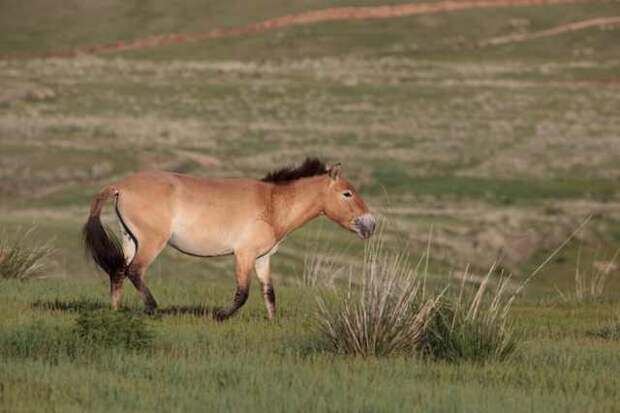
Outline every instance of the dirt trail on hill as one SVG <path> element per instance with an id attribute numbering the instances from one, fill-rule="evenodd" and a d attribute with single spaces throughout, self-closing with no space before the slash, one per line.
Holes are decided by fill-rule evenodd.
<path id="1" fill-rule="evenodd" d="M 419 3 L 387 6 L 330 8 L 274 18 L 238 27 L 218 29 L 202 32 L 156 35 L 124 42 L 123 41 L 112 44 L 91 46 L 61 52 L 49 53 L 38 57 L 71 57 L 83 54 L 96 54 L 149 48 L 168 45 L 196 42 L 211 39 L 257 33 L 292 26 L 332 21 L 376 19 L 380 19 L 451 12 L 471 9 L 500 8 L 532 6 L 557 5 L 592 2 L 591 0 L 449 0 L 435 3 Z"/>
<path id="2" fill-rule="evenodd" d="M 620 16 L 616 16 L 614 17 L 607 17 L 590 19 L 571 23 L 545 30 L 531 33 L 521 33 L 498 37 L 489 40 L 482 43 L 483 46 L 490 45 L 500 45 L 517 42 L 521 42 L 539 38 L 547 37 L 594 27 L 610 27 L 620 25 Z"/>

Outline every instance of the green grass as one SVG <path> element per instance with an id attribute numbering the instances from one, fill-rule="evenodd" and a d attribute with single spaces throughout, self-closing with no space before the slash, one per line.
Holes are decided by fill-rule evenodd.
<path id="1" fill-rule="evenodd" d="M 290 2 L 279 0 L 262 0 L 249 5 L 242 1 L 218 2 L 206 3 L 194 0 L 186 1 L 172 9 L 167 2 L 159 0 L 135 0 L 127 2 L 109 1 L 103 4 L 95 1 L 88 1 L 70 4 L 60 8 L 41 0 L 32 0 L 25 4 L 12 0 L 3 4 L 3 13 L 0 19 L 0 35 L 4 40 L 0 49 L 0 54 L 17 50 L 31 52 L 55 51 L 59 49 L 105 43 L 112 43 L 155 34 L 204 31 L 247 24 L 266 19 L 305 11 L 309 9 L 356 5 L 377 5 L 389 3 L 385 1 L 367 0 L 360 1 L 342 0 L 334 1 L 316 0 L 304 2 Z"/>
<path id="2" fill-rule="evenodd" d="M 3 384 L 2 405 L 9 410 L 31 410 L 45 405 L 50 409 L 77 411 L 85 409 L 96 411 L 148 409 L 159 411 L 248 408 L 257 411 L 323 410 L 338 411 L 426 411 L 431 410 L 494 411 L 501 407 L 513 411 L 579 411 L 596 406 L 597 411 L 611 411 L 618 402 L 618 343 L 587 335 L 594 321 L 602 321 L 613 307 L 606 305 L 590 305 L 579 308 L 535 305 L 525 302 L 515 307 L 517 326 L 524 331 L 524 345 L 513 359 L 503 362 L 445 364 L 400 356 L 365 359 L 323 353 L 314 346 L 319 335 L 314 317 L 316 289 L 278 288 L 280 316 L 274 324 L 266 321 L 258 290 L 254 289 L 248 304 L 236 318 L 221 324 L 191 313 L 164 314 L 145 320 L 153 336 L 150 348 L 135 351 L 116 346 L 87 346 L 76 340 L 72 332 L 81 311 L 97 311 L 108 290 L 104 284 L 91 279 L 55 279 L 28 283 L 2 282 L 0 309 L 3 315 L 0 325 L 0 380 Z M 230 298 L 232 288 L 210 283 L 199 277 L 166 279 L 152 287 L 164 310 L 183 305 L 193 307 L 221 305 Z M 128 312 L 141 312 L 136 294 L 126 292 Z M 51 310 L 42 305 L 49 301 Z"/>
<path id="3" fill-rule="evenodd" d="M 473 177 L 437 176 L 416 177 L 410 175 L 403 166 L 385 164 L 375 169 L 374 176 L 375 180 L 390 191 L 407 190 L 417 195 L 431 195 L 436 197 L 454 199 L 469 198 L 484 199 L 489 202 L 509 205 L 517 202 L 530 203 L 534 200 L 541 201 L 548 199 L 589 199 L 608 200 L 616 194 L 617 184 L 614 179 L 606 180 L 577 177 L 560 177 L 553 179 L 505 179 Z M 376 187 L 369 189 L 379 193 L 383 188 Z"/>
<path id="4" fill-rule="evenodd" d="M 618 130 L 620 117 L 618 28 L 587 30 L 497 47 L 478 47 L 478 42 L 524 30 L 532 32 L 594 17 L 620 15 L 619 1 L 470 11 L 393 19 L 323 23 L 197 43 L 65 60 L 1 58 L 0 75 L 0 233 L 37 224 L 36 241 L 56 249 L 44 280 L 0 280 L 0 408 L 7 411 L 356 411 L 616 411 L 619 404 L 620 364 L 617 319 L 620 280 L 612 273 L 602 298 L 584 303 L 562 301 L 556 290 L 574 291 L 574 269 L 581 248 L 583 265 L 610 258 L 620 245 Z M 219 324 L 204 315 L 232 299 L 234 284 L 232 257 L 198 260 L 167 249 L 148 271 L 147 282 L 162 308 L 156 316 L 145 317 L 139 298 L 127 282 L 121 315 L 108 313 L 108 279 L 83 258 L 79 235 L 93 194 L 106 184 L 135 170 L 158 168 L 199 175 L 260 177 L 277 166 L 298 162 L 307 155 L 343 163 L 344 172 L 376 212 L 391 219 L 386 247 L 408 248 L 414 258 L 425 252 L 432 228 L 428 285 L 439 290 L 453 283 L 451 272 L 470 264 L 470 273 L 482 275 L 499 256 L 508 257 L 499 265 L 516 271 L 516 281 L 533 270 L 592 212 L 590 224 L 535 277 L 513 307 L 512 327 L 520 340 L 515 353 L 506 360 L 447 362 L 404 356 L 357 358 L 324 351 L 316 317 L 318 289 L 302 287 L 305 254 L 337 254 L 344 264 L 359 264 L 364 243 L 322 218 L 289 236 L 272 260 L 280 317 L 269 324 L 256 283 L 247 305 L 229 322 Z M 172 7 L 164 1 L 86 1 L 60 6 L 39 0 L 3 2 L 0 18 L 0 56 L 22 56 L 166 33 L 205 31 L 323 7 L 396 3 L 371 0 L 226 2 L 189 1 Z M 119 345 L 110 326 L 129 325 L 133 319 L 150 337 L 146 346 Z M 80 338 L 79 320 L 101 325 Z"/>
<path id="5" fill-rule="evenodd" d="M 395 57 L 422 59 L 426 58 L 469 61 L 482 59 L 511 60 L 522 58 L 535 60 L 572 59 L 584 53 L 606 59 L 618 59 L 618 51 L 613 45 L 617 35 L 617 29 L 606 31 L 596 28 L 538 40 L 500 46 L 478 47 L 479 43 L 494 37 L 515 33 L 522 29 L 513 26 L 514 22 L 526 22 L 525 30 L 534 32 L 589 18 L 620 15 L 618 1 L 608 3 L 563 5 L 543 7 L 523 7 L 475 10 L 370 21 L 342 21 L 305 25 L 269 31 L 256 35 L 234 37 L 187 44 L 124 52 L 116 55 L 153 59 L 200 59 L 243 60 L 319 58 L 328 56 Z"/>

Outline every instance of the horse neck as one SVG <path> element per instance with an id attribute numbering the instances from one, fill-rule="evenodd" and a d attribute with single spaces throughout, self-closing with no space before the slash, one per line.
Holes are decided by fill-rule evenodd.
<path id="1" fill-rule="evenodd" d="M 274 221 L 273 224 L 278 238 L 281 238 L 298 228 L 319 215 L 323 212 L 323 202 L 322 198 L 325 177 L 320 176 L 300 179 L 284 184 L 275 185 L 272 194 L 272 208 Z"/>

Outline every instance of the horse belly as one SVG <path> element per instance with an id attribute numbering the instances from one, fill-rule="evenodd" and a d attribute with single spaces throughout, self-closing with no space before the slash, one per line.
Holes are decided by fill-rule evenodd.
<path id="1" fill-rule="evenodd" d="M 168 242 L 171 246 L 182 252 L 192 255 L 203 256 L 214 256 L 227 255 L 232 253 L 233 249 L 229 242 L 223 239 L 204 233 L 196 233 L 193 231 L 174 231 Z"/>
<path id="2" fill-rule="evenodd" d="M 246 239 L 256 233 L 256 227 L 262 209 L 260 199 L 253 188 L 246 185 L 234 185 L 235 181 L 211 181 L 208 186 L 198 186 L 189 180 L 179 187 L 174 207 L 174 215 L 172 221 L 172 234 L 168 244 L 188 254 L 203 256 L 214 256 L 231 254 L 241 245 L 246 245 L 254 240 Z"/>

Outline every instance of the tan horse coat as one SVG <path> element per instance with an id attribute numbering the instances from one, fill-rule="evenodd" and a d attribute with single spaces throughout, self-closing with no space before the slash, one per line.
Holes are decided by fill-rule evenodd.
<path id="1" fill-rule="evenodd" d="M 246 302 L 253 268 L 261 285 L 269 317 L 273 317 L 275 310 L 275 295 L 270 276 L 270 257 L 276 250 L 278 245 L 288 234 L 322 213 L 365 239 L 373 233 L 375 222 L 365 203 L 348 181 L 340 176 L 340 167 L 333 167 L 318 175 L 298 178 L 282 182 L 269 182 L 247 179 L 217 179 L 196 177 L 160 171 L 144 172 L 129 176 L 104 188 L 93 200 L 90 217 L 84 229 L 86 244 L 96 261 L 111 277 L 112 308 L 117 308 L 124 278 L 128 277 L 143 297 L 148 310 L 154 309 L 157 304 L 144 282 L 144 273 L 167 244 L 187 254 L 205 257 L 235 254 L 237 288 L 233 304 L 214 313 L 217 319 L 221 320 L 231 315 Z M 101 227 L 99 216 L 106 199 L 114 197 L 116 212 L 122 227 L 122 246 L 118 245 Z"/>

